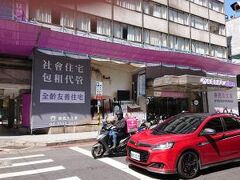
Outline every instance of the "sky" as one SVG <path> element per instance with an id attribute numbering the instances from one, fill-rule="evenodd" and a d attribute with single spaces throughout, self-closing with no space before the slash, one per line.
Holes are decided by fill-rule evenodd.
<path id="1" fill-rule="evenodd" d="M 237 13 L 233 11 L 231 7 L 229 6 L 232 4 L 237 1 L 239 1 L 240 3 L 240 0 L 225 0 L 225 11 L 226 15 L 230 16 L 235 15 L 239 16 L 240 14 L 240 12 Z"/>

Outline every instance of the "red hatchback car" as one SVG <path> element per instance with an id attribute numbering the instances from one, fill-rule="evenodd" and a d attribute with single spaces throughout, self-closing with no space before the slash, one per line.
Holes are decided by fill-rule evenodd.
<path id="1" fill-rule="evenodd" d="M 177 173 L 180 177 L 189 179 L 197 176 L 199 170 L 212 166 L 240 160 L 240 118 L 230 114 L 199 114 L 183 113 L 172 117 L 152 129 L 141 132 L 132 136 L 127 145 L 127 162 L 132 165 L 145 169 L 152 172 L 164 174 L 173 174 Z"/>

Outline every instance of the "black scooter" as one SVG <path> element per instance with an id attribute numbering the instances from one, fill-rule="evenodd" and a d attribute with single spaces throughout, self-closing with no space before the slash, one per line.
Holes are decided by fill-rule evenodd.
<path id="1" fill-rule="evenodd" d="M 93 145 L 92 149 L 91 150 L 92 155 L 96 160 L 96 158 L 100 158 L 106 153 L 109 155 L 126 155 L 126 147 L 127 143 L 131 136 L 131 134 L 126 134 L 126 136 L 117 144 L 116 148 L 110 148 L 113 146 L 112 139 L 110 135 L 110 131 L 115 127 L 113 126 L 109 126 L 108 128 L 108 124 L 105 122 L 104 122 L 100 131 L 100 135 L 97 138 L 97 143 Z"/>

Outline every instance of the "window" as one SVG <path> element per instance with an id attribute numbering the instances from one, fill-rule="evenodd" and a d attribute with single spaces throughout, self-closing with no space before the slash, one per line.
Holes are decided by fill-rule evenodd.
<path id="1" fill-rule="evenodd" d="M 213 119 L 208 122 L 205 126 L 204 129 L 207 128 L 214 129 L 216 132 L 217 133 L 223 132 L 223 127 L 221 121 L 221 119 L 219 118 L 215 118 L 217 119 Z"/>
<path id="2" fill-rule="evenodd" d="M 119 6 L 123 7 L 127 9 L 138 11 L 142 11 L 141 8 L 142 10 L 141 4 L 141 0 L 115 0 L 115 4 Z"/>
<path id="3" fill-rule="evenodd" d="M 125 39 L 131 41 L 141 42 L 141 33 L 142 35 L 141 30 L 142 32 L 141 28 L 134 26 L 124 24 L 115 22 L 114 25 L 114 37 L 122 39 Z"/>
<path id="4" fill-rule="evenodd" d="M 36 9 L 36 14 L 35 14 L 36 16 L 32 18 L 35 18 L 37 21 L 42 22 L 48 23 L 52 23 L 52 20 L 51 9 L 46 7 L 40 7 Z"/>
<path id="5" fill-rule="evenodd" d="M 202 123 L 203 117 L 199 116 L 184 115 L 180 114 L 181 115 L 176 115 L 171 117 L 166 121 L 165 121 L 154 128 L 153 129 L 153 134 L 164 134 L 168 133 L 179 134 L 186 134 L 194 132 L 199 126 Z"/>
<path id="6" fill-rule="evenodd" d="M 224 4 L 218 1 L 214 0 L 210 0 L 209 3 L 209 8 L 216 11 L 223 13 L 223 11 L 224 7 L 223 9 Z"/>
<path id="7" fill-rule="evenodd" d="M 62 11 L 61 14 L 61 25 L 65 27 L 75 28 L 74 27 L 74 15 L 73 11 Z"/>
<path id="8" fill-rule="evenodd" d="M 147 1 L 144 1 L 144 13 L 149 15 L 165 19 L 167 19 L 167 8 L 166 6 L 151 2 Z"/>
<path id="9" fill-rule="evenodd" d="M 185 25 L 189 25 L 189 14 L 179 11 L 172 9 L 170 9 L 169 12 L 169 20 L 171 21 L 175 21 L 173 22 L 179 23 Z"/>
<path id="10" fill-rule="evenodd" d="M 191 26 L 198 29 L 204 30 L 208 30 L 208 20 L 206 19 L 204 19 L 200 17 L 194 16 L 192 16 L 191 21 Z"/>
<path id="11" fill-rule="evenodd" d="M 215 22 L 210 21 L 209 24 L 209 29 L 211 33 L 213 33 L 221 35 L 225 35 L 225 26 Z"/>
<path id="12" fill-rule="evenodd" d="M 226 130 L 229 131 L 237 129 L 240 129 L 240 122 L 237 120 L 229 117 L 225 117 L 224 119 L 223 117 L 226 126 Z"/>
<path id="13" fill-rule="evenodd" d="M 61 14 L 59 9 L 55 8 L 52 10 L 52 24 L 59 25 L 60 25 L 61 15 L 59 14 Z"/>
<path id="14" fill-rule="evenodd" d="M 78 30 L 90 32 L 90 26 L 91 18 L 88 16 L 81 13 L 80 12 L 77 16 L 76 21 L 76 25 Z"/>
<path id="15" fill-rule="evenodd" d="M 190 41 L 187 39 L 183 38 L 170 35 L 169 38 L 169 44 L 170 48 L 183 51 L 189 51 L 190 47 Z"/>
<path id="16" fill-rule="evenodd" d="M 214 56 L 220 58 L 226 58 L 227 54 L 227 51 L 225 47 L 218 46 L 214 45 L 211 45 L 211 56 Z"/>
<path id="17" fill-rule="evenodd" d="M 153 31 L 145 29 L 144 32 L 144 43 L 145 43 L 157 46 L 162 46 L 166 47 L 167 45 L 167 36 L 166 34 L 155 31 Z"/>
<path id="18" fill-rule="evenodd" d="M 111 21 L 106 19 L 98 18 L 97 19 L 97 33 L 100 34 L 110 36 L 111 34 Z"/>
<path id="19" fill-rule="evenodd" d="M 209 47 L 207 43 L 200 42 L 196 41 L 192 41 L 192 52 L 199 54 L 208 55 L 209 55 Z"/>
<path id="20" fill-rule="evenodd" d="M 95 17 L 92 17 L 90 22 L 91 32 L 96 33 L 97 33 L 97 21 Z"/>
<path id="21" fill-rule="evenodd" d="M 121 28 L 123 28 L 122 31 L 122 38 L 127 40 L 128 34 L 128 29 L 126 25 L 122 25 L 124 26 Z"/>
<path id="22" fill-rule="evenodd" d="M 141 42 L 141 38 L 142 30 L 141 28 L 132 26 L 128 26 L 128 35 L 127 39 L 131 41 Z"/>
<path id="23" fill-rule="evenodd" d="M 202 6 L 203 6 L 207 7 L 208 5 L 208 0 L 190 0 L 193 2 Z"/>

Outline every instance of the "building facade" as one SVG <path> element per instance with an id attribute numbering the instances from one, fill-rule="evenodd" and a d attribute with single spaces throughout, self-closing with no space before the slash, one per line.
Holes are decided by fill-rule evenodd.
<path id="1" fill-rule="evenodd" d="M 116 96 L 119 101 L 135 101 L 137 107 L 145 113 L 149 111 L 153 114 L 161 115 L 163 114 L 172 115 L 185 110 L 193 112 L 205 112 L 209 111 L 208 103 L 209 99 L 208 92 L 212 92 L 214 98 L 220 98 L 221 102 L 231 101 L 236 95 L 225 92 L 236 87 L 236 75 L 240 70 L 240 66 L 228 62 L 227 55 L 227 42 L 225 26 L 224 1 L 194 0 L 103 0 L 89 1 L 83 0 L 59 1 L 16 0 L 12 1 L 2 0 L 0 6 L 0 21 L 1 25 L 0 32 L 1 37 L 0 50 L 1 57 L 6 65 L 2 67 L 5 71 L 9 71 L 9 64 L 13 65 L 12 71 L 19 69 L 30 76 L 20 76 L 18 81 L 14 84 L 9 76 L 1 81 L 2 97 L 2 106 L 9 107 L 10 99 L 15 99 L 28 91 L 32 92 L 35 79 L 40 74 L 35 74 L 37 66 L 27 70 L 23 68 L 25 64 L 35 60 L 35 52 L 39 51 L 53 55 L 71 57 L 75 56 L 75 59 L 88 59 L 91 64 L 90 73 L 91 77 L 90 98 L 84 99 L 90 102 L 89 113 L 83 112 L 94 116 L 96 109 L 96 96 L 100 94 L 102 112 L 111 112 L 113 100 Z M 81 116 L 82 121 L 76 121 L 76 125 L 90 122 L 90 116 Z M 49 116 L 49 121 L 60 118 L 60 120 L 68 121 L 69 117 L 61 117 Z M 11 96 L 5 95 L 9 88 L 16 91 Z M 71 82 L 68 75 L 63 74 L 65 82 Z M 99 81 L 103 90 L 99 91 L 95 83 Z M 123 110 L 127 111 L 132 108 L 129 103 Z M 31 100 L 31 111 L 36 108 Z M 52 63 L 43 59 L 43 64 L 47 62 Z M 48 74 L 54 76 L 60 74 Z M 75 83 L 80 82 L 75 79 Z M 61 82 L 58 78 L 57 83 Z M 163 83 L 167 81 L 172 83 Z"/>
<path id="2" fill-rule="evenodd" d="M 226 21 L 227 42 L 229 53 L 228 52 L 230 61 L 237 64 L 239 64 L 240 62 L 240 36 L 239 38 L 240 30 L 239 31 L 240 23 L 240 17 L 232 17 Z M 238 98 L 239 110 L 240 108 L 240 73 L 237 77 L 238 87 Z"/>

